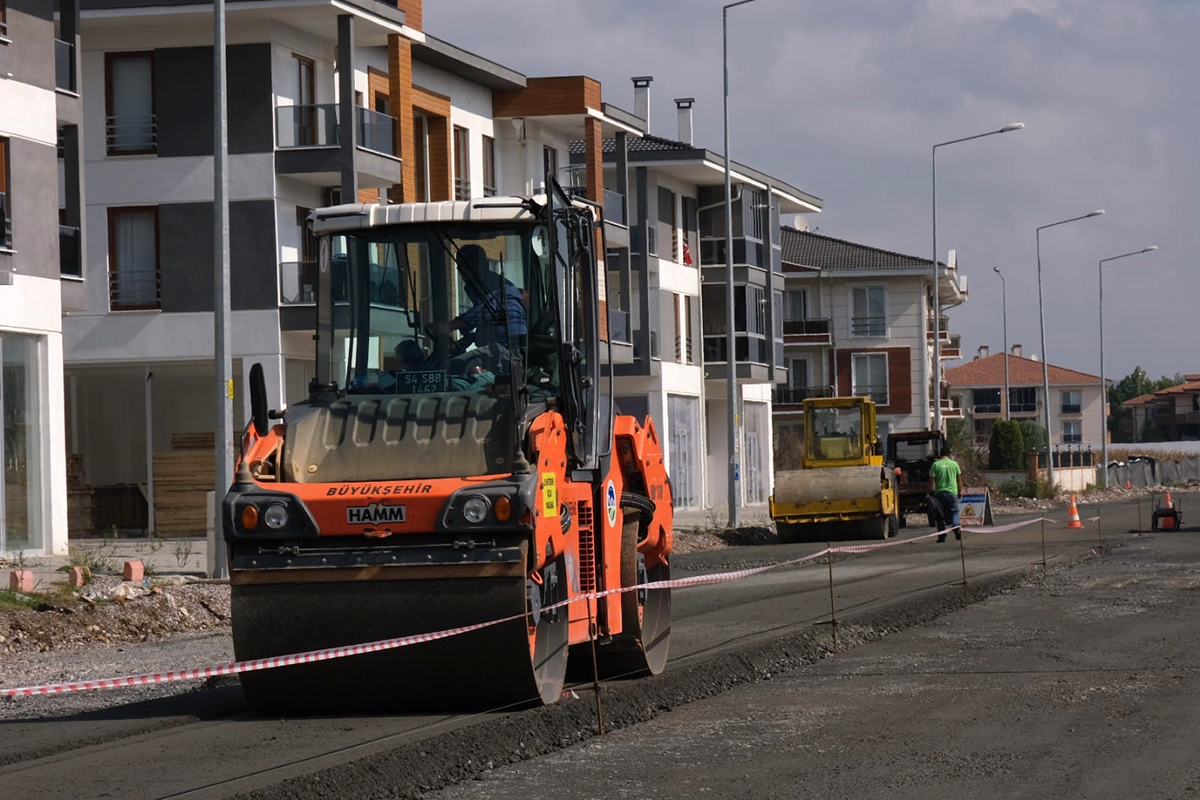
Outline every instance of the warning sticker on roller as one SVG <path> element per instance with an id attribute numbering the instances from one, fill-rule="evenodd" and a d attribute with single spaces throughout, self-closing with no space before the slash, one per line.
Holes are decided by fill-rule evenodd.
<path id="1" fill-rule="evenodd" d="M 545 517 L 558 517 L 558 501 L 556 479 L 556 474 L 552 472 L 542 473 L 541 487 L 542 501 L 542 512 Z"/>

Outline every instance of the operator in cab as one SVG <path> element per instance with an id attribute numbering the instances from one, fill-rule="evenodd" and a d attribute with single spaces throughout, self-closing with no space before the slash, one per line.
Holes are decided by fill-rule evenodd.
<path id="1" fill-rule="evenodd" d="M 466 292 L 472 303 L 472 307 L 448 323 L 441 323 L 442 332 L 458 331 L 480 348 L 497 344 L 509 349 L 523 350 L 528 331 L 526 307 L 527 294 L 502 275 L 489 269 L 487 255 L 481 246 L 469 243 L 458 250 L 456 259 L 459 271 L 463 274 Z"/>

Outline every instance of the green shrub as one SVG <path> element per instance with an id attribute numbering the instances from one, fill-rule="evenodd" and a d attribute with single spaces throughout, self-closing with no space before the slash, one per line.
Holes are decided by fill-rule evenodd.
<path id="1" fill-rule="evenodd" d="M 1014 421 L 997 420 L 993 427 L 989 442 L 989 468 L 999 470 L 1021 469 L 1024 465 L 1025 452 L 1023 435 L 1020 424 Z"/>
<path id="2" fill-rule="evenodd" d="M 1015 421 L 1020 428 L 1025 451 L 1036 450 L 1040 451 L 1046 449 L 1048 442 L 1045 429 L 1034 420 L 1030 419 L 1023 419 Z M 1023 462 L 1018 468 L 1024 468 Z"/>
<path id="3" fill-rule="evenodd" d="M 998 484 L 995 488 L 995 494 L 1005 497 L 1025 497 L 1030 498 L 1034 497 L 1034 487 L 1028 481 L 1017 478 L 1010 478 Z"/>

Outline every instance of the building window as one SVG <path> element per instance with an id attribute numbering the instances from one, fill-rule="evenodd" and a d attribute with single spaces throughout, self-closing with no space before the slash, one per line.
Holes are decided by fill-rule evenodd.
<path id="1" fill-rule="evenodd" d="M 676 195 L 669 189 L 659 187 L 657 192 L 658 208 L 658 227 L 657 241 L 663 243 L 664 248 L 669 241 L 671 249 L 666 253 L 659 253 L 673 261 L 678 261 L 678 232 L 676 208 Z"/>
<path id="2" fill-rule="evenodd" d="M 154 95 L 153 61 L 151 52 L 106 53 L 106 143 L 108 155 L 153 154 L 157 152 L 157 140 Z"/>
<path id="3" fill-rule="evenodd" d="M 6 0 L 0 0 L 0 36 L 7 36 Z"/>
<path id="4" fill-rule="evenodd" d="M 698 508 L 701 501 L 701 464 L 699 452 L 699 399 L 692 397 L 668 395 L 668 453 L 673 500 L 676 508 Z"/>
<path id="5" fill-rule="evenodd" d="M 884 337 L 887 333 L 886 304 L 886 292 L 884 286 L 871 286 L 852 288 L 852 308 L 851 335 L 855 337 Z"/>
<path id="6" fill-rule="evenodd" d="M 43 410 L 46 400 L 41 389 L 46 361 L 45 337 L 28 336 L 0 331 L 0 473 L 0 518 L 3 522 L 4 548 L 11 553 L 44 548 L 46 528 L 43 507 L 43 488 L 49 476 L 43 465 L 42 444 L 49 415 Z"/>
<path id="7" fill-rule="evenodd" d="M 8 249 L 12 247 L 11 202 L 11 183 L 9 163 L 9 139 L 0 137 L 0 248 Z"/>
<path id="8" fill-rule="evenodd" d="M 766 403 L 746 401 L 743 405 L 743 449 L 745 500 L 748 505 L 758 505 L 767 501 L 769 465 L 767 459 L 767 439 L 770 429 Z"/>
<path id="9" fill-rule="evenodd" d="M 156 207 L 119 207 L 108 210 L 110 308 L 114 310 L 151 309 L 160 308 L 160 276 L 158 260 L 158 219 Z"/>
<path id="10" fill-rule="evenodd" d="M 853 396 L 871 397 L 878 406 L 888 406 L 888 365 L 886 353 L 857 353 L 853 355 L 852 370 Z"/>
<path id="11" fill-rule="evenodd" d="M 997 414 L 1001 413 L 1001 390 L 997 388 L 989 389 L 976 389 L 972 390 L 971 410 L 972 414 Z"/>
<path id="12" fill-rule="evenodd" d="M 795 320 L 804 320 L 808 318 L 808 293 L 807 289 L 788 289 L 785 294 L 785 319 L 790 321 Z"/>
<path id="13" fill-rule="evenodd" d="M 1076 444 L 1082 442 L 1082 422 L 1077 420 L 1075 421 L 1064 421 L 1062 424 L 1062 441 L 1066 444 Z"/>
<path id="14" fill-rule="evenodd" d="M 1081 392 L 1077 390 L 1061 392 L 1061 414 L 1080 414 L 1082 410 L 1081 397 Z"/>
<path id="15" fill-rule="evenodd" d="M 485 197 L 495 196 L 497 192 L 495 149 L 495 142 L 493 138 L 488 136 L 482 136 L 483 193 Z"/>
<path id="16" fill-rule="evenodd" d="M 471 196 L 469 130 L 460 126 L 453 126 L 454 187 L 454 200 L 468 200 Z"/>
<path id="17" fill-rule="evenodd" d="M 1036 412 L 1038 408 L 1037 388 L 1033 387 L 1018 387 L 1009 389 L 1009 409 L 1010 413 L 1029 413 Z"/>
<path id="18" fill-rule="evenodd" d="M 555 148 L 548 146 L 543 146 L 543 171 L 547 188 L 549 185 L 549 180 L 552 178 L 557 180 L 558 172 L 558 152 Z"/>
<path id="19" fill-rule="evenodd" d="M 414 115 L 414 143 L 413 154 L 415 170 L 415 202 L 428 202 L 428 188 L 430 184 L 429 131 L 429 117 L 417 111 Z"/>

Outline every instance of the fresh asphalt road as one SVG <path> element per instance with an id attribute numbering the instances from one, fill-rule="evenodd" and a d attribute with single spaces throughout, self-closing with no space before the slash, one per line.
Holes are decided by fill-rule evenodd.
<path id="1" fill-rule="evenodd" d="M 275 720 L 255 718 L 243 707 L 237 687 L 226 687 L 79 717 L 0 724 L 0 781 L 6 796 L 23 797 L 219 798 L 272 787 L 285 778 L 306 778 L 331 767 L 411 745 L 432 735 L 477 724 L 488 716 L 406 716 Z M 818 563 L 769 572 L 740 582 L 677 591 L 672 642 L 674 667 L 829 619 L 828 566 Z M 952 585 L 961 578 L 960 550 L 952 538 L 945 544 L 923 541 L 839 560 L 834 567 L 839 620 L 852 621 L 855 614 Z M 965 545 L 967 579 L 1020 569 L 1042 559 L 1040 527 L 1035 525 L 1004 534 L 967 534 Z M 675 577 L 756 566 L 820 550 L 824 545 L 775 545 L 738 548 L 675 558 Z M 1053 576 L 1057 559 L 1085 554 L 1098 542 L 1100 533 L 1090 520 L 1083 531 L 1062 529 L 1062 510 L 1046 528 L 1046 552 Z M 1108 538 L 1127 539 L 1137 517 L 1133 505 L 1105 508 L 1104 525 Z M 567 796 L 586 796 L 585 788 L 569 782 Z M 341 796 L 357 796 L 353 786 L 343 786 Z M 928 529 L 908 529 L 904 536 L 920 535 Z"/>
<path id="2" fill-rule="evenodd" d="M 495 771 L 430 796 L 442 800 L 506 800 L 563 793 L 575 798 L 853 798 L 956 800 L 963 798 L 1188 798 L 1200 795 L 1200 764 L 1196 758 L 1200 724 L 1200 664 L 1194 644 L 1200 635 L 1200 536 L 1184 532 L 1125 536 L 1104 555 L 1051 574 L 1047 579 L 769 680 L 741 687 L 554 754 Z"/>

